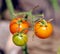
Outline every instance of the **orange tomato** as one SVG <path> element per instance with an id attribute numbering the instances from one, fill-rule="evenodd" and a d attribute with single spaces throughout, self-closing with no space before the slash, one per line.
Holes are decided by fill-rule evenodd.
<path id="1" fill-rule="evenodd" d="M 49 22 L 48 21 L 46 26 L 41 25 L 40 22 L 36 22 L 38 23 L 35 23 L 34 27 L 34 31 L 37 37 L 38 36 L 40 38 L 44 39 L 50 37 L 52 33 L 53 29 L 53 27 L 51 23 Z"/>
<path id="2" fill-rule="evenodd" d="M 17 32 L 21 32 L 23 29 L 24 31 L 22 32 L 26 33 L 28 32 L 29 24 L 26 20 L 24 20 L 21 18 L 17 18 L 13 19 L 10 23 L 10 27 L 9 25 L 10 29 L 10 32 L 13 34 Z M 24 30 L 25 28 L 26 30 Z"/>

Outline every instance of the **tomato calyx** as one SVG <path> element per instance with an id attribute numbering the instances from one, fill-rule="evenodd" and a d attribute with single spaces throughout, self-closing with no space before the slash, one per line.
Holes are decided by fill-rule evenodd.
<path id="1" fill-rule="evenodd" d="M 40 24 L 40 26 L 44 26 L 47 27 L 47 23 L 45 19 L 40 18 L 39 22 Z"/>
<path id="2" fill-rule="evenodd" d="M 24 22 L 22 20 L 18 20 L 17 23 L 19 26 L 20 24 L 20 23 Z"/>
<path id="3" fill-rule="evenodd" d="M 22 32 L 19 33 L 19 32 L 16 34 L 22 38 L 23 36 L 22 37 Z"/>

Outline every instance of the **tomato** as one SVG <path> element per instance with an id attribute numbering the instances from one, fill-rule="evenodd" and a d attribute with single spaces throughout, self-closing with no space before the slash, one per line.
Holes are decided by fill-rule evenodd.
<path id="1" fill-rule="evenodd" d="M 17 46 L 22 46 L 26 44 L 28 40 L 28 36 L 26 34 L 22 33 L 16 33 L 14 34 L 12 39 L 14 44 Z"/>
<path id="2" fill-rule="evenodd" d="M 49 22 L 47 22 L 47 25 L 45 24 L 46 22 L 43 22 L 43 24 L 40 20 L 39 22 L 36 22 L 34 26 L 34 31 L 36 36 L 43 39 L 50 37 L 53 31 L 53 27 L 51 23 Z"/>
<path id="3" fill-rule="evenodd" d="M 26 33 L 28 32 L 29 24 L 26 20 L 24 20 L 21 18 L 16 18 L 14 19 L 10 22 L 10 27 L 9 25 L 10 29 L 10 32 L 13 34 L 17 32 L 21 32 L 23 29 L 25 34 Z M 25 29 L 27 30 L 24 30 Z"/>

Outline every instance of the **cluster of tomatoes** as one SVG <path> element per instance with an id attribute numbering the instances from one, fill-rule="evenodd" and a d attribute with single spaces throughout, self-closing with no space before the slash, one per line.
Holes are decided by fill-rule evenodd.
<path id="1" fill-rule="evenodd" d="M 13 34 L 13 38 L 12 39 L 14 44 L 18 46 L 22 46 L 26 44 L 28 40 L 27 32 L 29 31 L 30 25 L 28 21 L 23 19 L 24 18 L 17 18 L 13 19 L 10 23 L 10 27 L 9 25 L 10 28 L 10 32 Z M 50 36 L 51 36 L 53 29 L 52 24 L 51 23 L 46 21 L 45 19 L 40 19 L 40 20 L 35 22 L 33 28 L 35 30 L 33 30 L 36 36 L 43 39 L 48 38 Z"/>

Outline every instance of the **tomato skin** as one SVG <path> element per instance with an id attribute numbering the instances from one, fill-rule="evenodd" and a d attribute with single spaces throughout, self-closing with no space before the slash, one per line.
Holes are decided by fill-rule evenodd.
<path id="1" fill-rule="evenodd" d="M 28 40 L 28 36 L 26 34 L 22 33 L 18 34 L 20 33 L 15 33 L 13 36 L 12 40 L 15 45 L 18 46 L 22 46 L 26 44 Z"/>
<path id="2" fill-rule="evenodd" d="M 34 31 L 36 36 L 43 39 L 50 37 L 53 31 L 53 27 L 51 23 L 49 22 L 47 22 L 47 26 L 41 26 L 39 22 L 37 22 L 34 27 Z"/>
<path id="3" fill-rule="evenodd" d="M 21 32 L 23 29 L 27 29 L 23 31 L 25 32 L 23 33 L 27 33 L 28 32 L 29 24 L 26 20 L 23 20 L 21 19 L 23 18 L 17 18 L 13 19 L 10 23 L 10 27 L 9 25 L 10 28 L 10 32 L 13 34 L 17 32 Z M 21 20 L 23 21 L 20 23 L 20 25 L 16 23 L 20 20 Z"/>

